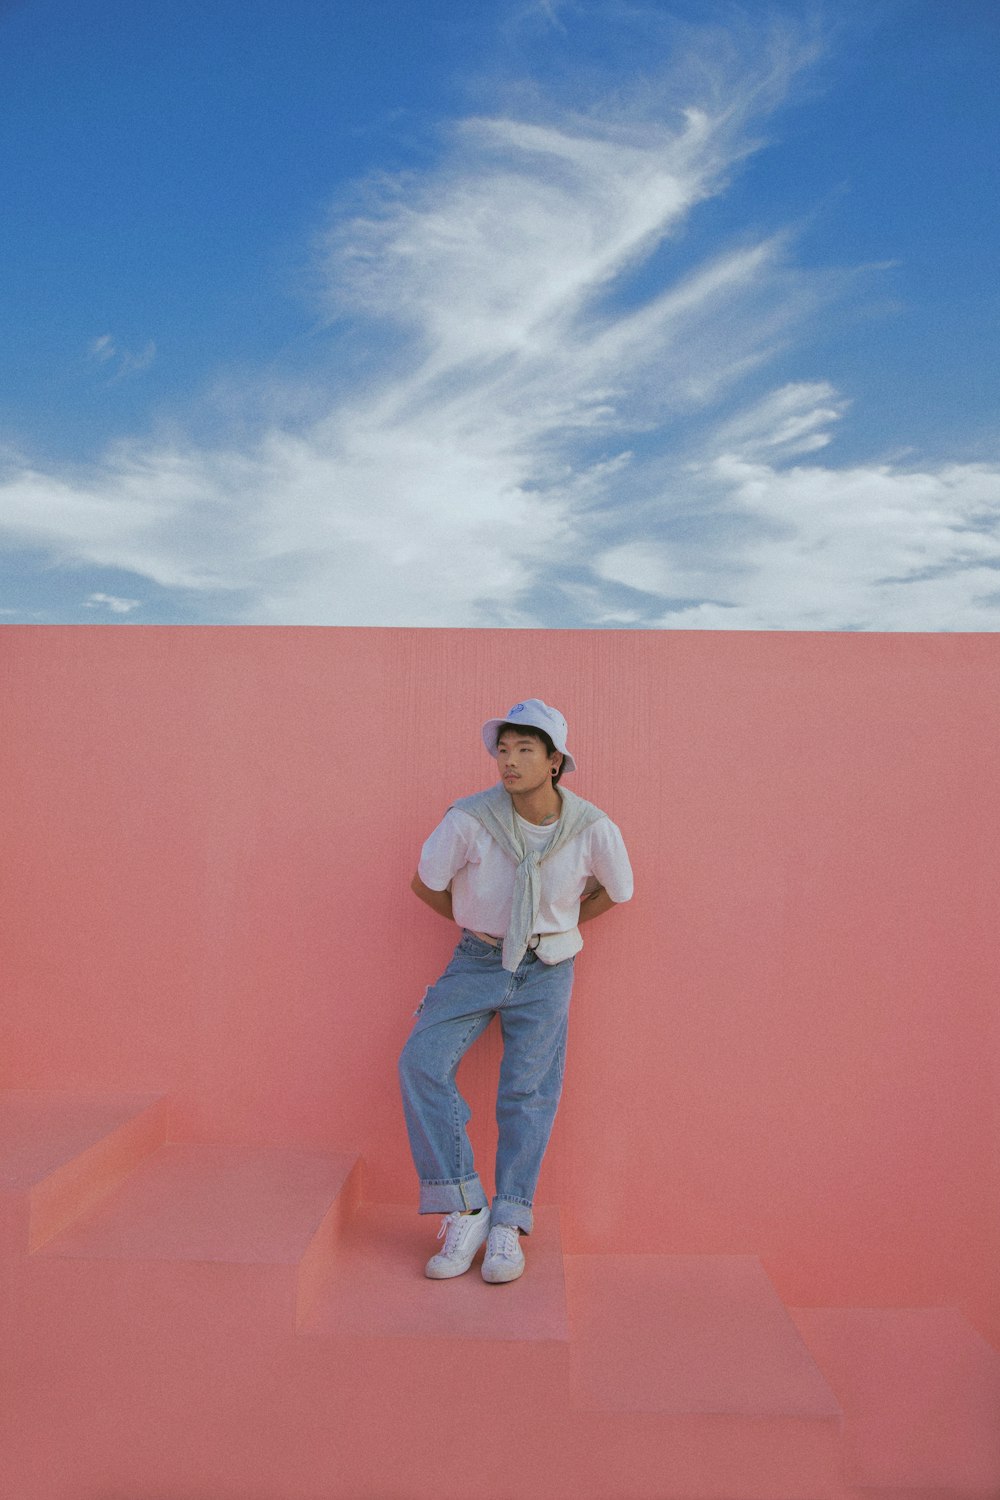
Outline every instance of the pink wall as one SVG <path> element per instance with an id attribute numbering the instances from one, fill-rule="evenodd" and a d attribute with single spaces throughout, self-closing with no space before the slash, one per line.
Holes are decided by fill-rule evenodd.
<path id="1" fill-rule="evenodd" d="M 636 901 L 588 928 L 577 980 L 567 1086 L 539 1197 L 563 1204 L 567 1248 L 760 1253 L 785 1297 L 804 1302 L 965 1302 L 984 1323 L 1000 1328 L 994 1269 L 1000 1252 L 995 971 L 1000 814 L 998 636 L 113 627 L 3 629 L 6 965 L 2 1086 L 165 1091 L 175 1096 L 177 1138 L 309 1144 L 364 1152 L 370 1197 L 410 1200 L 414 1188 L 396 1090 L 395 1060 L 424 987 L 444 966 L 454 935 L 407 891 L 420 843 L 452 797 L 489 783 L 493 767 L 477 739 L 480 720 L 533 693 L 564 709 L 581 769 L 572 786 L 605 807 L 624 830 L 637 875 Z M 484 1151 L 490 1145 L 489 1092 L 500 1049 L 492 1034 L 463 1067 Z"/>

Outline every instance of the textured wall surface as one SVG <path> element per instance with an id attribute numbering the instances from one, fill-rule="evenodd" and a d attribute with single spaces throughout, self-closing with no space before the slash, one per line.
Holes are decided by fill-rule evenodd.
<path id="1" fill-rule="evenodd" d="M 566 1091 L 538 1197 L 562 1205 L 567 1249 L 760 1254 L 783 1294 L 794 1301 L 988 1302 L 998 1249 L 997 841 L 1000 636 L 118 627 L 3 629 L 4 930 L 3 1087 L 159 1091 L 174 1096 L 177 1139 L 312 1145 L 364 1153 L 371 1197 L 407 1201 L 415 1192 L 396 1089 L 395 1060 L 422 992 L 444 965 L 455 935 L 407 890 L 421 842 L 452 799 L 494 779 L 478 725 L 523 696 L 538 695 L 565 711 L 580 772 L 567 784 L 604 807 L 622 828 L 636 867 L 636 900 L 587 927 L 577 975 Z M 462 1065 L 484 1180 L 490 1179 L 490 1095 L 500 1055 L 495 1027 Z"/>

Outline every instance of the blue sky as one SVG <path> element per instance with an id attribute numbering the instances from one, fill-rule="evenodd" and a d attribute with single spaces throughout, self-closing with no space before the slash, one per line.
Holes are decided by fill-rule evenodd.
<path id="1" fill-rule="evenodd" d="M 204 623 L 971 631 L 1000 629 L 1000 445 L 997 356 L 1000 7 L 995 0 L 832 0 L 825 4 L 624 3 L 620 0 L 122 0 L 0 0 L 0 301 L 7 335 L 0 351 L 0 618 L 10 623 Z"/>

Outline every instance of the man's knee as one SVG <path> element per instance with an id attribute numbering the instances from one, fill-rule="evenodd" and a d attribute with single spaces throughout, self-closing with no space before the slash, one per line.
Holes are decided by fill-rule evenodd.
<path id="1" fill-rule="evenodd" d="M 434 1066 L 435 1058 L 434 1049 L 427 1044 L 423 1033 L 415 1032 L 410 1036 L 399 1057 L 398 1070 L 401 1082 L 405 1084 L 436 1078 L 440 1070 Z"/>
<path id="2" fill-rule="evenodd" d="M 414 1057 L 413 1038 L 411 1037 L 405 1045 L 398 1059 L 398 1072 L 401 1080 L 405 1080 L 410 1076 L 413 1065 Z"/>

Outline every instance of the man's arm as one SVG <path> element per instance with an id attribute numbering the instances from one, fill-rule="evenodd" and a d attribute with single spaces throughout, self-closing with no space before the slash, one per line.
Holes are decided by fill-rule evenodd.
<path id="1" fill-rule="evenodd" d="M 450 889 L 438 891 L 428 887 L 416 873 L 411 882 L 411 890 L 426 904 L 434 911 L 448 920 L 453 922 L 452 898 Z"/>
<path id="2" fill-rule="evenodd" d="M 602 914 L 616 905 L 602 885 L 598 885 L 594 890 L 584 896 L 580 903 L 579 923 L 582 923 Z"/>

